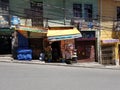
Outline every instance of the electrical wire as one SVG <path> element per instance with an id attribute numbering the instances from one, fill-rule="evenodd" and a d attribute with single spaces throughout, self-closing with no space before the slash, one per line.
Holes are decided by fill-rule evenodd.
<path id="1" fill-rule="evenodd" d="M 47 11 L 45 14 L 47 14 L 46 17 L 42 16 L 38 16 L 40 17 L 38 18 L 47 19 L 50 21 L 48 22 L 55 23 L 63 24 L 65 23 L 57 22 L 54 20 L 60 20 L 64 19 L 64 17 L 63 13 L 57 12 L 52 11 L 52 10 L 57 9 L 62 12 L 65 11 L 66 13 L 66 19 L 69 19 L 74 18 L 73 15 L 73 10 L 64 8 L 63 7 L 59 7 L 54 5 L 45 4 L 41 4 L 45 7 L 46 7 Z M 31 15 L 29 13 L 26 17 L 26 13 L 23 11 L 27 8 L 18 7 L 20 6 L 15 6 L 15 9 L 16 7 L 18 11 L 15 11 L 11 9 L 7 11 L 11 12 L 10 13 L 10 16 L 15 15 L 21 17 L 26 18 Z M 105 20 L 112 20 L 110 21 L 114 22 L 114 17 L 108 16 L 110 17 L 106 16 L 102 16 L 102 19 Z M 6 5 L 4 6 L 9 7 L 9 4 L 6 3 L 2 3 L 1 5 L 0 3 L 0 7 L 2 5 L 2 6 Z M 38 13 L 42 11 L 38 11 L 32 10 L 32 12 L 35 13 L 35 12 Z M 97 17 L 98 23 L 101 17 L 99 16 L 97 16 Z M 107 28 L 111 29 L 109 27 L 105 27 L 104 25 L 104 28 L 109 29 Z M 34 15 L 32 16 L 30 17 L 33 18 L 34 18 L 35 15 Z M 31 9 L 28 8 L 27 10 L 31 11 Z M 98 11 L 94 12 L 92 13 L 97 13 Z M 66 22 L 70 23 L 69 22 L 69 21 L 66 20 Z M 93 20 L 96 18 L 91 18 Z M 86 19 L 87 20 L 86 18 L 82 18 L 82 19 Z M 54 21 L 52 21 L 53 19 Z"/>

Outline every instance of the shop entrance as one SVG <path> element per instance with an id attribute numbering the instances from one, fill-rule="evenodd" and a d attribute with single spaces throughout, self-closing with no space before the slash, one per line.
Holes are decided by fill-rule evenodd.
<path id="1" fill-rule="evenodd" d="M 51 44 L 52 52 L 52 61 L 54 62 L 58 62 L 60 57 L 61 57 L 61 51 L 60 46 L 61 42 L 60 41 L 56 41 Z"/>
<path id="2" fill-rule="evenodd" d="M 33 59 L 39 59 L 40 51 L 43 50 L 43 38 L 30 38 L 29 41 L 30 48 L 32 49 L 33 53 Z"/>
<path id="3" fill-rule="evenodd" d="M 10 37 L 12 36 L 2 35 L 0 37 L 0 54 L 11 54 L 11 38 Z"/>
<path id="4" fill-rule="evenodd" d="M 88 62 L 95 61 L 95 51 L 96 53 L 95 48 L 95 41 L 80 41 L 76 43 L 77 53 L 78 59 L 78 63 L 79 61 L 82 62 L 83 61 L 84 62 Z"/>
<path id="5" fill-rule="evenodd" d="M 115 51 L 114 53 L 115 47 L 114 45 L 104 45 L 102 46 L 101 47 L 101 54 L 102 60 L 102 64 L 107 65 L 112 65 L 110 64 L 115 65 L 115 59 L 114 61 L 115 55 Z"/>

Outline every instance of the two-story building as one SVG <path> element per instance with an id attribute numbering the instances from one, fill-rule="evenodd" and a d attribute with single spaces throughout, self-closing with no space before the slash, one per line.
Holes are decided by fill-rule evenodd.
<path id="1" fill-rule="evenodd" d="M 120 45 L 119 47 L 120 40 L 119 42 L 120 38 L 119 25 L 120 7 L 120 1 L 118 0 L 99 0 L 99 7 L 100 23 L 101 28 L 100 31 L 100 59 L 102 64 L 111 64 L 115 65 L 113 64 L 119 65 L 119 58 L 120 60 L 119 55 L 120 57 L 119 49 Z"/>

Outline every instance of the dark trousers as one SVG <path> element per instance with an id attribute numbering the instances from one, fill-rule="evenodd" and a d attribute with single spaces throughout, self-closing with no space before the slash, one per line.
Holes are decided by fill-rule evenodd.
<path id="1" fill-rule="evenodd" d="M 17 47 L 13 47 L 12 50 L 12 55 L 13 59 L 17 59 Z"/>

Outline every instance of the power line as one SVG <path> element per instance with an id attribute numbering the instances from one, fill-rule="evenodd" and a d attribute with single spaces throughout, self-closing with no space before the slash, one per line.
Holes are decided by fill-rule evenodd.
<path id="1" fill-rule="evenodd" d="M 61 11 L 62 12 L 62 10 L 66 10 L 66 12 L 69 11 L 69 13 L 67 13 L 66 18 L 68 18 L 69 19 L 70 18 L 70 19 L 75 17 L 72 17 L 73 12 L 72 11 L 71 9 L 65 9 L 65 8 L 62 8 L 57 6 L 49 5 L 48 4 L 43 4 L 43 6 L 46 6 L 46 7 L 51 7 L 47 9 L 48 11 L 45 13 L 48 14 L 48 17 L 39 16 L 39 18 L 43 18 L 43 19 L 46 18 L 49 19 L 49 20 L 52 19 L 52 20 L 59 19 L 59 18 L 63 19 L 63 16 L 62 13 L 61 14 L 58 14 L 58 12 L 57 13 L 53 11 L 48 10 L 51 8 L 51 9 L 60 9 Z M 23 8 L 18 6 L 15 6 L 15 8 L 18 8 L 18 11 L 14 11 L 14 10 L 9 10 L 10 13 L 10 15 L 17 15 L 18 16 L 27 18 L 26 13 L 25 12 L 19 12 L 19 10 L 23 10 L 24 11 L 26 8 Z M 102 17 L 104 20 L 113 19 L 113 22 L 114 22 L 114 17 L 102 16 Z M 2 5 L 10 6 L 8 4 L 5 3 L 2 3 Z M 97 17 L 98 21 L 101 18 L 99 16 Z M 39 12 L 38 11 L 32 10 L 33 12 L 38 12 L 39 13 L 40 11 Z M 51 21 L 52 23 L 56 23 L 55 21 Z M 35 15 L 32 16 L 30 16 L 34 18 Z M 85 19 L 85 18 L 81 18 L 81 19 Z M 28 9 L 28 10 L 31 10 L 31 9 Z M 93 20 L 94 18 L 91 18 Z M 51 16 L 50 18 L 49 16 Z M 28 15 L 29 16 L 29 14 Z M 106 28 L 108 28 L 106 27 Z M 97 11 L 96 11 L 97 12 Z M 69 13 L 70 13 L 70 14 Z M 69 14 L 69 15 L 68 15 Z M 58 23 L 58 22 L 57 23 Z M 62 24 L 62 23 L 61 23 Z"/>

